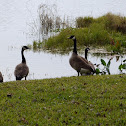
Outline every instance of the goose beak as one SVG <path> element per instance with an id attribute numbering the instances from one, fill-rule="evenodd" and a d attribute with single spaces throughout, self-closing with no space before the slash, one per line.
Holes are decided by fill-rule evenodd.
<path id="1" fill-rule="evenodd" d="M 29 46 L 28 49 L 31 49 Z"/>
<path id="2" fill-rule="evenodd" d="M 31 49 L 31 47 L 29 46 L 27 46 L 27 49 Z"/>
<path id="3" fill-rule="evenodd" d="M 74 35 L 71 36 L 67 38 L 69 39 L 73 39 L 74 41 L 75 37 Z"/>
<path id="4" fill-rule="evenodd" d="M 90 49 L 91 48 L 87 48 L 88 52 Z"/>

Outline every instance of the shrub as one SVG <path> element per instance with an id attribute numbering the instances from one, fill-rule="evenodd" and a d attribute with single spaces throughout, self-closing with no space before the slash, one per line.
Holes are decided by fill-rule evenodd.
<path id="1" fill-rule="evenodd" d="M 54 36 L 48 39 L 45 43 L 45 47 L 49 49 L 50 48 L 56 48 L 65 49 L 69 48 L 73 46 L 73 42 L 72 41 L 67 39 L 69 36 L 74 35 L 75 35 L 77 40 L 77 44 L 78 48 L 80 47 L 92 45 L 105 45 L 109 43 L 110 43 L 110 37 L 107 31 L 103 29 L 104 28 L 100 26 L 100 25 L 96 23 L 97 24 L 93 24 L 89 27 L 91 28 L 78 28 L 80 29 L 68 28 L 63 30 L 58 34 L 60 35 Z"/>
<path id="2" fill-rule="evenodd" d="M 79 28 L 89 27 L 91 23 L 92 24 L 94 21 L 93 17 L 86 17 L 82 18 L 84 17 L 80 17 L 76 19 L 76 27 Z"/>
<path id="3" fill-rule="evenodd" d="M 93 23 L 90 27 L 91 35 L 90 33 L 91 42 L 92 40 L 91 44 L 102 45 L 103 46 L 109 43 L 110 43 L 110 35 L 109 35 L 107 30 L 105 29 L 103 24 L 95 23 Z"/>
<path id="4" fill-rule="evenodd" d="M 50 37 L 49 39 L 45 41 L 45 43 L 44 47 L 48 49 L 53 49 L 57 48 L 64 49 L 68 47 L 70 47 L 70 45 L 67 41 L 67 37 L 69 37 L 69 35 L 73 34 L 73 31 L 75 31 L 71 28 L 67 28 L 62 30 L 61 31 L 58 35 Z"/>
<path id="5" fill-rule="evenodd" d="M 116 15 L 111 13 L 107 13 L 106 15 L 99 17 L 95 19 L 92 17 L 80 17 L 76 19 L 76 27 L 79 28 L 89 27 L 92 23 L 98 23 L 103 24 L 105 25 L 105 29 L 113 30 L 118 32 L 122 32 L 124 35 L 126 32 L 126 17 L 124 17 L 120 15 Z"/>
<path id="6" fill-rule="evenodd" d="M 105 23 L 104 21 L 106 29 L 115 30 L 113 31 L 122 32 L 124 35 L 126 32 L 126 17 L 123 17 L 119 15 L 115 15 L 111 13 L 109 13 L 103 16 L 105 20 Z"/>

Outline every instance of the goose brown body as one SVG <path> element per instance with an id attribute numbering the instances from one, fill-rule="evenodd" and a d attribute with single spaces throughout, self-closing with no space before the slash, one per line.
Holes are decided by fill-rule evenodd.
<path id="1" fill-rule="evenodd" d="M 29 68 L 28 68 L 27 64 L 23 63 L 21 63 L 16 66 L 14 74 L 15 74 L 16 80 L 20 80 L 25 77 L 25 81 L 26 79 L 26 78 L 29 72 Z"/>

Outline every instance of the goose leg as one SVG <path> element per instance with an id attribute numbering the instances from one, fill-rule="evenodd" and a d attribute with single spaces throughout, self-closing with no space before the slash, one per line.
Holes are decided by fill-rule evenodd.
<path id="1" fill-rule="evenodd" d="M 25 79 L 26 81 L 26 77 L 25 75 Z"/>
<path id="2" fill-rule="evenodd" d="M 79 76 L 79 72 L 77 71 L 78 72 L 78 76 Z"/>

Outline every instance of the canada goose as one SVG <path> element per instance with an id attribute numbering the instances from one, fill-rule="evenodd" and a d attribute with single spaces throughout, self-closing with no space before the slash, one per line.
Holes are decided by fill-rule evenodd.
<path id="1" fill-rule="evenodd" d="M 3 77 L 1 71 L 0 73 L 0 83 L 4 82 L 3 81 Z"/>
<path id="2" fill-rule="evenodd" d="M 22 58 L 22 62 L 16 66 L 14 73 L 14 74 L 16 78 L 16 80 L 20 80 L 25 77 L 25 81 L 26 79 L 26 78 L 29 72 L 29 69 L 26 63 L 26 60 L 23 53 L 24 51 L 25 50 L 30 48 L 26 46 L 23 46 L 21 52 Z"/>
<path id="3" fill-rule="evenodd" d="M 69 60 L 69 62 L 72 68 L 76 70 L 78 74 L 79 77 L 79 73 L 82 73 L 80 74 L 90 72 L 94 72 L 94 71 L 90 65 L 90 64 L 86 59 L 82 57 L 77 54 L 76 43 L 76 37 L 73 35 L 68 38 L 69 39 L 73 39 L 74 43 L 74 47 L 73 52 Z"/>
<path id="4" fill-rule="evenodd" d="M 88 62 L 89 65 L 90 65 L 93 70 L 93 71 L 94 72 L 90 71 L 84 74 L 94 74 L 96 71 L 94 66 L 93 63 L 92 63 L 89 61 L 88 61 L 87 56 L 87 54 L 90 49 L 90 48 L 87 47 L 85 50 L 85 58 Z M 84 58 L 82 56 L 81 58 L 84 60 Z M 82 70 L 83 71 L 82 69 L 81 74 L 83 74 Z"/>

